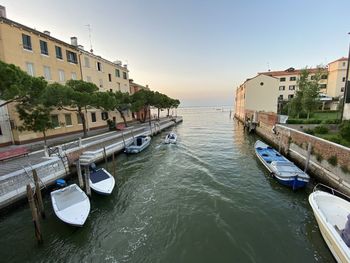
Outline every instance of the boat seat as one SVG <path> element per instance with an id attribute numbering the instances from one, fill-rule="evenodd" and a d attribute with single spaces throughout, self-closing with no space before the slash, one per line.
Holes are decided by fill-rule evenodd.
<path id="1" fill-rule="evenodd" d="M 262 155 L 263 157 L 267 157 L 270 156 L 266 153 L 263 153 Z"/>
<path id="2" fill-rule="evenodd" d="M 278 157 L 281 157 L 281 154 L 276 153 L 277 158 Z"/>
<path id="3" fill-rule="evenodd" d="M 258 147 L 255 149 L 259 150 L 263 150 L 263 148 L 262 147 Z"/>
<path id="4" fill-rule="evenodd" d="M 137 146 L 141 146 L 142 144 L 142 138 L 137 138 L 136 144 Z"/>

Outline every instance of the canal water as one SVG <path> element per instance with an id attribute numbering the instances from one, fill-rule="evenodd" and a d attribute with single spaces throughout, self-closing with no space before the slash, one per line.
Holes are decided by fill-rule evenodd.
<path id="1" fill-rule="evenodd" d="M 47 218 L 42 223 L 42 230 L 44 237 L 44 245 L 38 246 L 35 242 L 30 211 L 26 205 L 0 218 L 0 262 L 7 262 L 335 262 L 321 235 L 307 200 L 312 187 L 296 192 L 280 185 L 269 177 L 268 173 L 255 157 L 253 147 L 256 137 L 246 134 L 241 125 L 229 118 L 229 110 L 209 108 L 178 109 L 177 114 L 184 116 L 184 122 L 173 129 L 178 135 L 178 145 L 161 145 L 165 133 L 153 138 L 151 146 L 141 154 L 129 156 L 122 154 L 117 157 L 117 187 L 111 196 L 99 196 L 94 193 L 91 202 L 91 212 L 85 225 L 81 228 L 70 227 L 59 221 L 53 213 L 48 194 L 45 198 Z"/>

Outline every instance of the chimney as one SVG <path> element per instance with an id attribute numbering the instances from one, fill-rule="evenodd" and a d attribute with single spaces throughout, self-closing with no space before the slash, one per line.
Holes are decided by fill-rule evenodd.
<path id="1" fill-rule="evenodd" d="M 82 45 L 78 45 L 78 48 L 82 50 L 84 50 L 84 46 Z"/>
<path id="2" fill-rule="evenodd" d="M 127 69 L 127 64 L 124 64 L 123 67 Z"/>
<path id="3" fill-rule="evenodd" d="M 43 30 L 43 33 L 49 36 L 50 36 L 50 31 L 45 30 L 44 32 Z"/>
<path id="4" fill-rule="evenodd" d="M 71 37 L 71 45 L 75 46 L 76 48 L 78 46 L 77 37 Z"/>
<path id="5" fill-rule="evenodd" d="M 0 17 L 7 18 L 6 13 L 6 8 L 4 6 L 0 5 Z"/>

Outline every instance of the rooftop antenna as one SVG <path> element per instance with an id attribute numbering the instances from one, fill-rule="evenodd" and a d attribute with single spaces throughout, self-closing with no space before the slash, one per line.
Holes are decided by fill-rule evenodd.
<path id="1" fill-rule="evenodd" d="M 269 72 L 271 71 L 269 62 L 267 62 L 268 73 Z"/>
<path id="2" fill-rule="evenodd" d="M 90 48 L 90 52 L 93 53 L 92 43 L 91 39 L 91 35 L 92 29 L 90 24 L 85 25 L 87 26 L 89 33 Z"/>

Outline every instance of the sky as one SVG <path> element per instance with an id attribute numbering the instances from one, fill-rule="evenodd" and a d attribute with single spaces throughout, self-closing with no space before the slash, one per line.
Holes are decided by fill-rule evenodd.
<path id="1" fill-rule="evenodd" d="M 76 36 L 79 44 L 84 46 L 86 50 L 90 49 L 89 33 L 87 25 L 91 25 L 91 39 L 94 53 L 112 61 L 119 60 L 128 65 L 130 78 L 142 85 L 148 84 L 151 89 L 181 100 L 181 106 L 216 106 L 233 104 L 235 89 L 248 78 L 254 77 L 259 72 L 270 70 L 283 70 L 291 67 L 300 68 L 326 64 L 341 57 L 347 57 L 350 38 L 347 34 L 350 30 L 350 0 L 329 1 L 323 0 L 241 0 L 234 1 L 228 0 L 132 0 L 122 1 L 62 0 L 58 1 L 46 0 L 0 0 L 0 4 L 6 7 L 8 18 L 41 31 L 48 30 L 55 37 L 69 43 L 71 36 Z"/>

